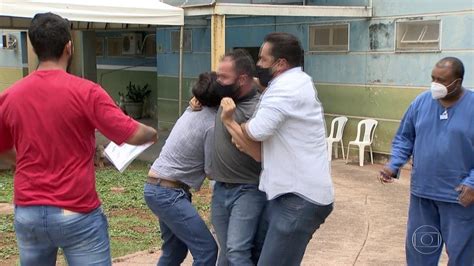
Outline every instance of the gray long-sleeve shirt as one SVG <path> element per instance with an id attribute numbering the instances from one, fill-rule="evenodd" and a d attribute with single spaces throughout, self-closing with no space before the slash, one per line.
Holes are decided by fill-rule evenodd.
<path id="1" fill-rule="evenodd" d="M 197 190 L 199 189 L 203 182 L 206 175 L 211 175 L 210 170 L 212 154 L 214 147 L 214 126 L 216 114 L 216 109 L 212 108 L 204 107 L 202 111 L 193 112 L 189 107 L 177 121 L 165 143 L 159 156 L 152 165 L 151 170 L 159 175 L 161 178 L 180 181 Z"/>

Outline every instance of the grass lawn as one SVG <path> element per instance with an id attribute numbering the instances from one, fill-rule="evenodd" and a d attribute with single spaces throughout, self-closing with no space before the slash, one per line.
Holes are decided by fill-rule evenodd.
<path id="1" fill-rule="evenodd" d="M 107 167 L 97 170 L 97 187 L 103 206 L 108 218 L 112 257 L 115 258 L 139 251 L 159 248 L 161 244 L 160 232 L 156 218 L 147 207 L 143 198 L 143 186 L 149 168 L 148 164 L 141 162 L 134 162 L 123 174 L 111 167 Z M 18 254 L 13 225 L 13 214 L 0 214 L 0 265 L 12 265 L 18 260 Z M 200 192 L 193 193 L 194 204 L 205 221 L 209 224 L 210 202 L 210 195 L 209 186 L 207 180 Z M 11 171 L 2 171 L 0 175 L 0 203 L 11 202 L 13 194 L 13 180 Z M 62 261 L 63 257 L 57 260 Z"/>

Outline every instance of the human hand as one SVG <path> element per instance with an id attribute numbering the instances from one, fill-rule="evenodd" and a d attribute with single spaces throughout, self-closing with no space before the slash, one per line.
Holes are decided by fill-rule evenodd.
<path id="1" fill-rule="evenodd" d="M 456 190 L 457 191 L 460 193 L 458 197 L 459 202 L 462 206 L 467 207 L 474 203 L 474 188 L 470 187 L 466 185 L 461 185 L 457 187 Z"/>
<path id="2" fill-rule="evenodd" d="M 232 121 L 233 121 L 233 115 L 235 111 L 236 107 L 235 103 L 232 98 L 226 97 L 221 100 L 221 109 L 222 107 L 221 119 L 223 123 L 228 123 Z"/>
<path id="3" fill-rule="evenodd" d="M 202 110 L 202 106 L 200 102 L 194 97 L 189 101 L 189 105 L 193 111 L 198 111 Z"/>
<path id="4" fill-rule="evenodd" d="M 382 184 L 389 183 L 393 183 L 394 181 L 394 179 L 395 173 L 391 171 L 388 167 L 385 167 L 380 171 L 379 176 L 379 180 Z"/>
<path id="5" fill-rule="evenodd" d="M 234 138 L 232 138 L 231 141 L 238 150 L 242 152 L 245 152 L 242 146 L 241 146 L 236 142 Z"/>

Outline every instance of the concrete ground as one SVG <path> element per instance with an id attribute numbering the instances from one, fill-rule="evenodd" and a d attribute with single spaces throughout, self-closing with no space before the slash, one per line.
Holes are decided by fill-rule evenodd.
<path id="1" fill-rule="evenodd" d="M 335 187 L 336 198 L 334 211 L 313 237 L 307 248 L 302 265 L 310 266 L 317 265 L 405 265 L 405 256 L 404 249 L 409 193 L 409 171 L 403 170 L 400 181 L 384 185 L 378 182 L 377 175 L 381 165 L 367 165 L 363 167 L 353 164 L 346 165 L 343 160 L 334 160 L 332 164 L 332 174 Z M 144 251 L 114 260 L 114 266 L 155 265 L 160 255 L 159 251 L 152 253 Z M 192 257 L 189 253 L 183 265 L 192 265 Z M 440 265 L 446 265 L 447 261 L 445 255 L 443 255 Z"/>

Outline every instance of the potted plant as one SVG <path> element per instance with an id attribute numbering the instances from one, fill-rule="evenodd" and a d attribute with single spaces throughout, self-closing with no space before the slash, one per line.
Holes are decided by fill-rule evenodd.
<path id="1" fill-rule="evenodd" d="M 129 84 L 126 88 L 127 91 L 125 95 L 120 92 L 119 95 L 122 100 L 124 98 L 123 107 L 128 115 L 135 119 L 138 119 L 142 117 L 143 110 L 144 100 L 150 95 L 151 91 L 148 87 L 148 84 L 146 84 L 142 87 L 139 85 L 133 84 L 130 81 Z"/>

